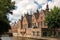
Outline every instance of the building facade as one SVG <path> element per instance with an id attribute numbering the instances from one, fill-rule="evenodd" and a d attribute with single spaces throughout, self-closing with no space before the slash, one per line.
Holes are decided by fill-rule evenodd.
<path id="1" fill-rule="evenodd" d="M 20 20 L 11 27 L 11 28 L 13 35 L 14 36 L 18 36 L 27 37 L 40 38 L 45 36 L 46 37 L 51 36 L 49 37 L 55 36 L 53 37 L 58 36 L 60 36 L 60 32 L 59 29 L 54 29 L 56 30 L 53 29 L 49 30 L 47 24 L 45 22 L 45 17 L 49 11 L 49 8 L 47 3 L 46 8 L 46 10 L 42 10 L 40 11 L 36 10 L 36 13 L 34 13 L 28 14 L 30 13 L 24 14 L 25 15 L 20 18 L 22 19 L 18 19 Z"/>
<path id="2" fill-rule="evenodd" d="M 48 3 L 46 6 L 46 10 L 42 10 L 40 11 L 37 9 L 36 11 L 38 12 L 29 14 L 27 13 L 28 14 L 23 14 L 25 15 L 21 17 L 21 20 L 20 20 L 11 27 L 12 29 L 12 33 L 14 33 L 14 35 L 22 36 L 23 35 L 27 37 L 41 37 L 42 35 L 42 28 L 48 28 L 46 24 L 45 26 L 45 21 L 46 11 L 47 13 L 49 9 L 48 8 Z M 16 33 L 16 34 L 15 35 L 15 33 Z"/>

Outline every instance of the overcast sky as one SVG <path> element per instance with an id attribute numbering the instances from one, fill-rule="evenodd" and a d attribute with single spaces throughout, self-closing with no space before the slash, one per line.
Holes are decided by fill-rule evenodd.
<path id="1" fill-rule="evenodd" d="M 15 1 L 15 4 L 16 8 L 17 9 L 13 10 L 13 15 L 10 15 L 9 13 L 9 19 L 11 22 L 12 23 L 13 23 L 19 19 L 22 18 L 20 17 L 28 12 L 26 11 L 30 12 L 30 11 L 34 12 L 38 9 L 37 8 L 40 10 L 41 9 L 45 10 L 47 2 L 49 6 L 49 9 L 51 9 L 55 6 L 54 5 L 58 7 L 60 7 L 59 3 L 60 5 L 60 0 L 12 0 L 12 2 Z"/>

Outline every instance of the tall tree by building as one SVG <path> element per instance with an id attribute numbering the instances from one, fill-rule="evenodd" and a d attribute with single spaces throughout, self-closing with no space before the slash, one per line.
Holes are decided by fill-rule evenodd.
<path id="1" fill-rule="evenodd" d="M 60 28 L 60 8 L 59 8 L 55 6 L 46 16 L 46 21 L 49 28 Z"/>
<path id="2" fill-rule="evenodd" d="M 15 2 L 11 2 L 11 0 L 0 0 L 0 35 L 4 33 L 5 32 L 7 32 L 10 27 L 9 22 L 9 20 L 8 20 L 6 15 L 9 13 L 12 14 L 11 10 L 12 10 L 16 7 L 14 6 Z"/>

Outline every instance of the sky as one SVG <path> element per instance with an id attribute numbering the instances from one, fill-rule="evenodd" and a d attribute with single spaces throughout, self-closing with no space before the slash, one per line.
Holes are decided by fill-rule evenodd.
<path id="1" fill-rule="evenodd" d="M 14 23 L 14 22 L 19 20 L 17 19 L 21 19 L 22 14 L 24 16 L 25 13 L 26 15 L 27 11 L 28 13 L 33 12 L 34 12 L 38 9 L 39 10 L 43 9 L 44 11 L 46 8 L 47 2 L 49 6 L 49 9 L 53 9 L 54 6 L 60 7 L 59 3 L 60 5 L 60 0 L 11 0 L 12 2 L 15 1 L 15 3 L 16 9 L 12 11 L 13 13 L 13 15 L 9 14 L 8 17 L 9 15 L 9 20 L 12 22 L 10 24 Z"/>

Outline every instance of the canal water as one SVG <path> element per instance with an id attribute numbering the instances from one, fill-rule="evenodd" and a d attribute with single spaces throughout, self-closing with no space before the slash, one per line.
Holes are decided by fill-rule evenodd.
<path id="1" fill-rule="evenodd" d="M 43 39 L 36 39 L 30 38 L 18 37 L 1 37 L 2 40 L 45 40 Z"/>
<path id="2" fill-rule="evenodd" d="M 13 38 L 11 37 L 1 37 L 1 40 L 13 40 Z"/>

